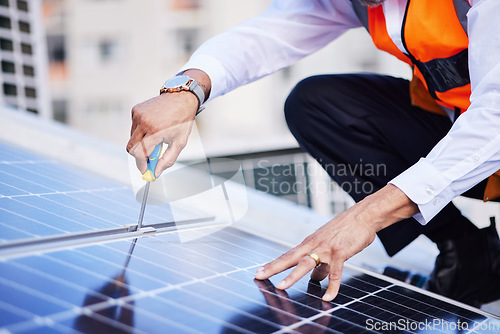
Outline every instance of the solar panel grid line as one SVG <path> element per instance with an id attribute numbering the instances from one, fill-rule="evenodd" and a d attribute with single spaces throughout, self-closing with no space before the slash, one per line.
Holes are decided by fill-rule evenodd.
<path id="1" fill-rule="evenodd" d="M 395 284 L 388 286 L 376 292 L 368 294 L 368 295 L 361 298 L 357 300 L 354 300 L 353 302 L 362 300 L 362 299 L 366 298 L 371 295 L 376 295 L 382 291 L 391 288 Z M 423 313 L 424 314 L 432 318 L 438 319 L 437 318 L 432 316 L 431 314 L 427 314 Z M 402 282 L 396 281 L 396 283 L 400 284 Z M 472 319 L 468 319 L 468 320 L 473 321 Z M 345 304 L 344 307 L 348 305 L 346 304 Z M 412 319 L 408 318 L 406 318 L 410 320 Z M 432 307 L 430 304 L 429 307 Z M 413 286 L 412 288 L 414 288 Z M 406 297 L 405 295 L 404 297 Z M 351 301 L 350 303 L 352 303 Z M 417 311 L 416 309 L 415 311 Z M 418 312 L 420 312 L 419 310 Z M 396 313 L 395 315 L 397 315 Z"/>
<path id="2" fill-rule="evenodd" d="M 14 164 L 32 164 L 49 163 L 53 163 L 53 161 L 49 160 L 45 160 L 39 159 L 41 160 L 15 160 L 11 161 L 5 160 L 0 160 L 0 164 L 7 164 L 5 165 Z"/>
<path id="3" fill-rule="evenodd" d="M 287 313 L 282 311 L 276 311 L 276 310 L 272 305 L 267 306 L 267 305 L 261 302 L 259 302 L 260 306 L 268 307 L 272 308 L 274 312 L 278 312 L 282 314 L 283 316 L 287 315 Z M 215 289 L 224 289 L 219 286 L 224 286 L 222 285 L 218 285 L 216 284 L 212 286 Z M 317 328 L 315 329 L 319 330 L 321 329 L 322 331 L 331 332 L 330 329 L 321 328 Z M 295 322 L 300 321 L 301 318 L 297 316 L 294 316 Z M 354 327 L 358 327 L 358 329 L 361 329 L 362 328 L 358 325 L 353 325 L 355 324 L 351 325 Z M 318 298 L 320 301 L 320 297 L 316 296 L 314 297 Z M 232 294 L 234 294 L 239 295 L 239 294 L 233 292 Z M 319 325 L 313 324 L 316 327 Z M 255 300 L 254 303 L 257 303 Z M 332 331 L 335 332 L 339 332 L 337 331 Z M 238 289 L 234 289 L 232 290 L 236 290 Z M 290 305 L 288 306 L 292 306 L 294 305 Z M 303 305 L 300 306 L 303 307 Z M 277 309 L 278 310 L 280 310 L 281 309 Z M 240 297 L 242 296 L 237 296 Z"/>
<path id="4" fill-rule="evenodd" d="M 361 300 L 360 298 L 358 301 Z M 244 249 L 247 250 L 249 249 Z M 364 297 L 362 298 L 364 298 L 367 296 Z M 385 287 L 384 289 L 386 289 Z M 366 295 L 368 296 L 370 295 Z"/>
<path id="5" fill-rule="evenodd" d="M 79 290 L 86 294 L 92 294 L 99 295 L 99 293 L 91 290 L 87 288 L 85 288 L 81 285 L 76 284 L 70 281 L 64 280 L 57 276 L 48 274 L 44 272 L 25 265 L 14 262 L 9 264 L 29 273 L 38 279 L 42 277 L 48 280 L 53 281 L 53 284 L 57 284 L 59 287 L 63 286 L 67 286 L 70 288 L 78 291 Z M 100 295 L 105 299 L 106 296 Z"/>
<path id="6" fill-rule="evenodd" d="M 98 207 L 94 205 L 89 204 L 88 202 L 75 199 L 71 201 L 74 205 L 70 205 L 61 201 L 57 201 L 47 196 L 42 196 L 46 199 L 54 203 L 59 204 L 71 209 L 76 210 L 99 220 L 102 220 L 111 224 L 119 226 L 126 225 L 126 223 L 119 223 L 116 221 L 120 221 L 120 217 L 116 217 L 116 220 L 111 220 L 106 213 L 112 211 L 105 208 Z M 128 223 L 133 223 L 135 220 L 130 217 L 124 216 Z M 100 213 L 100 215 L 97 213 L 92 213 L 95 211 L 94 207 L 97 208 Z M 84 204 L 87 208 L 87 211 L 80 206 Z M 71 199 L 71 197 L 64 194 L 62 195 Z M 120 216 L 122 215 L 117 212 L 112 212 Z M 60 193 L 56 195 L 61 195 Z"/>
<path id="7" fill-rule="evenodd" d="M 4 237 L 8 233 L 13 234 L 11 233 L 17 234 L 19 238 L 30 238 L 28 237 L 38 238 L 39 236 L 35 234 L 30 233 L 9 224 L 4 223 L 0 222 L 0 225 L 2 229 L 2 234 Z M 0 244 L 6 242 L 11 239 L 5 239 L 1 237 L 0 238 Z M 8 232 L 5 231 L 7 230 Z"/>
<path id="8" fill-rule="evenodd" d="M 100 193 L 96 193 L 95 196 L 100 200 L 108 203 L 114 207 L 117 211 L 124 212 L 131 212 L 131 216 L 135 217 L 137 220 L 137 211 L 139 211 L 135 207 L 131 208 L 130 205 L 125 205 L 125 203 L 121 202 L 114 198 L 104 197 L 104 195 Z M 147 221 L 155 220 L 156 221 L 164 221 L 165 217 L 164 215 L 166 210 L 164 206 L 150 205 L 149 204 L 146 217 Z M 211 214 L 198 210 L 195 208 L 183 206 L 178 203 L 175 203 L 176 211 L 180 210 L 188 212 L 193 213 L 200 216 L 212 216 Z M 140 203 L 136 201 L 131 190 L 132 189 L 127 189 L 127 194 L 128 204 L 132 201 L 134 202 L 135 206 L 140 207 Z M 154 224 L 151 222 L 147 224 Z"/>
<path id="9" fill-rule="evenodd" d="M 29 318 L 34 316 L 35 315 L 23 309 L 0 300 L 0 310 L 6 310 L 14 314 L 25 317 L 25 318 Z M 0 327 L 0 334 L 2 329 Z"/>
<path id="10" fill-rule="evenodd" d="M 180 221 L 168 223 L 153 224 L 145 227 L 138 231 L 135 230 L 136 225 L 119 227 L 115 228 L 101 229 L 71 233 L 67 233 L 63 235 L 52 235 L 44 237 L 37 236 L 35 239 L 21 239 L 0 243 L 0 262 L 6 260 L 14 258 L 71 248 L 104 243 L 119 240 L 126 240 L 136 238 L 140 238 L 150 234 L 161 235 L 167 233 L 183 232 L 198 228 L 207 227 L 213 227 L 224 228 L 228 223 L 207 220 L 203 218 L 184 221 Z M 159 228 L 156 231 L 155 227 Z"/>
<path id="11" fill-rule="evenodd" d="M 45 173 L 42 173 L 43 169 L 41 170 L 37 167 L 39 166 L 38 162 L 35 166 L 29 166 L 33 164 L 28 164 L 28 166 L 22 163 L 18 163 L 14 164 L 6 164 L 9 165 L 15 165 L 16 172 L 20 172 L 25 176 L 35 176 L 39 178 L 46 179 L 52 183 L 53 185 L 57 185 L 57 188 L 60 192 L 61 188 L 64 191 L 79 190 L 78 183 L 73 181 L 73 180 L 68 178 L 64 178 L 64 182 L 62 182 L 61 177 L 54 177 Z M 47 166 L 50 164 L 54 165 L 56 162 L 48 162 Z M 29 169 L 28 167 L 33 167 Z"/>
<path id="12" fill-rule="evenodd" d="M 283 247 L 283 249 L 277 250 L 276 248 L 272 248 L 262 244 L 263 243 L 258 243 L 252 238 L 256 238 L 255 237 L 241 229 L 238 225 L 232 225 L 233 229 L 231 233 L 229 231 L 223 230 L 220 231 L 220 234 L 224 235 L 227 238 L 232 238 L 236 242 L 240 242 L 240 245 L 244 243 L 254 245 L 255 249 L 259 249 L 259 253 L 266 256 L 272 260 L 283 254 L 286 249 L 289 249 L 288 245 L 284 243 L 280 243 Z M 267 239 L 270 242 L 276 242 L 271 240 Z M 234 232 L 242 233 L 240 234 L 238 235 Z M 245 238 L 241 235 L 242 234 L 245 234 Z M 265 263 L 259 263 L 263 265 Z"/>
<path id="13" fill-rule="evenodd" d="M 314 321 L 324 316 L 327 316 L 339 319 L 340 320 L 344 321 L 346 320 L 331 315 L 333 312 L 342 307 L 348 306 L 348 303 L 343 305 L 339 305 L 335 306 L 331 309 L 327 310 L 322 310 L 318 313 L 309 317 L 297 320 L 299 321 L 292 324 L 277 332 L 277 333 L 281 333 L 286 332 L 289 330 L 293 330 L 301 326 L 305 325 L 309 325 L 318 326 Z M 350 322 L 352 325 L 358 327 L 362 330 L 362 326 L 358 324 Z M 339 332 L 335 331 L 332 331 L 326 327 L 325 332 Z M 283 299 L 285 298 L 276 294 L 273 295 Z M 316 311 L 316 309 L 306 305 L 303 306 L 308 307 Z M 291 300 L 292 303 L 298 303 L 297 301 Z M 317 298 L 317 296 L 312 296 Z"/>
<path id="14" fill-rule="evenodd" d="M 92 311 L 93 310 L 86 309 L 76 315 L 80 316 L 86 316 L 90 317 L 110 326 L 116 333 L 116 329 L 119 329 L 121 333 L 127 333 L 150 334 L 143 331 L 129 326 L 120 322 L 101 315 Z M 67 326 L 61 325 L 60 322 L 69 319 L 64 314 L 60 314 L 53 319 L 51 318 L 43 318 L 43 324 L 48 326 L 53 327 L 58 325 L 64 332 L 73 334 L 78 333 L 85 334 L 90 332 L 84 332 L 76 330 Z M 20 326 L 16 331 L 28 331 L 34 328 L 26 327 L 22 330 Z"/>
<path id="15" fill-rule="evenodd" d="M 213 235 L 210 235 L 206 237 L 208 238 L 212 238 L 220 241 L 225 243 L 226 245 L 230 245 L 230 246 L 242 249 L 245 253 L 247 255 L 252 253 L 261 256 L 266 259 L 266 262 L 259 262 L 261 263 L 259 264 L 264 264 L 269 261 L 267 261 L 267 260 L 271 261 L 275 259 L 273 257 L 261 252 L 246 247 L 242 247 L 241 244 L 239 244 L 225 240 L 223 240 Z"/>
<path id="16" fill-rule="evenodd" d="M 200 226 L 195 224 L 218 224 L 216 220 L 184 225 L 179 217 L 197 217 L 205 215 L 188 207 L 175 207 L 178 225 L 169 230 L 164 221 L 175 221 L 170 207 L 150 207 L 148 222 L 159 230 L 139 239 L 133 255 L 129 250 L 131 236 L 92 237 L 85 241 L 55 242 L 38 249 L 39 254 L 22 254 L 9 261 L 0 253 L 0 291 L 12 288 L 12 296 L 1 299 L 0 310 L 10 310 L 13 315 L 8 326 L 1 330 L 25 330 L 37 332 L 45 328 L 65 332 L 83 331 L 77 324 L 87 314 L 88 320 L 106 324 L 107 328 L 125 331 L 149 332 L 145 329 L 178 328 L 180 332 L 198 333 L 205 323 L 209 333 L 225 329 L 245 333 L 254 328 L 263 328 L 263 332 L 301 332 L 306 329 L 321 330 L 331 333 L 371 332 L 362 325 L 366 319 L 389 321 L 399 318 L 412 321 L 439 319 L 446 320 L 463 319 L 479 330 L 481 325 L 490 323 L 491 316 L 424 292 L 393 280 L 347 265 L 338 299 L 327 308 L 320 306 L 323 287 L 310 293 L 304 288 L 305 278 L 286 292 L 277 291 L 274 287 L 268 289 L 252 279 L 256 268 L 280 255 L 293 246 L 257 233 L 246 227 Z M 14 163 L 0 164 L 0 205 L 4 214 L 0 227 L 10 221 L 15 226 L 3 240 L 22 237 L 21 231 L 28 231 L 34 239 L 44 239 L 37 234 L 47 235 L 52 225 L 62 234 L 79 234 L 83 226 L 73 223 L 78 221 L 97 231 L 129 222 L 135 222 L 138 204 L 131 190 L 55 162 L 42 159 L 0 144 L 0 155 L 8 154 Z M 118 307 L 130 313 L 136 313 L 139 326 L 105 315 Z M 103 289 L 111 284 L 127 290 L 125 295 L 107 295 Z M 41 309 L 22 303 L 31 300 L 45 301 L 46 307 Z M 169 306 L 161 310 L 150 309 L 153 301 Z M 245 327 L 248 320 L 261 323 L 264 327 Z M 18 278 L 27 272 L 34 281 Z M 122 272 L 123 282 L 114 276 L 113 272 Z M 169 307 L 173 307 L 178 311 L 168 315 Z M 273 282 L 283 277 L 284 273 L 273 277 Z M 200 319 L 200 324 L 192 323 L 191 319 Z M 277 312 L 282 318 L 273 318 Z M 20 296 L 22 301 L 12 300 Z M 80 231 L 73 231 L 77 225 Z"/>
<path id="17" fill-rule="evenodd" d="M 71 218 L 72 215 L 70 213 L 62 214 L 57 213 L 53 211 L 47 210 L 42 207 L 34 205 L 14 199 L 13 201 L 14 201 L 21 204 L 22 205 L 30 207 L 35 209 L 35 211 L 41 211 L 50 216 L 54 216 L 75 224 L 80 225 L 86 228 L 93 229 L 108 227 L 105 223 L 105 225 L 98 225 L 94 226 L 88 225 L 85 223 Z M 38 221 L 38 223 L 43 223 L 39 221 Z"/>
<path id="18" fill-rule="evenodd" d="M 288 248 L 289 250 L 298 245 L 286 241 L 261 232 L 257 230 L 253 230 L 247 226 L 243 225 L 239 225 L 235 224 L 234 227 L 243 232 L 265 240 L 271 242 L 276 243 Z"/>
<path id="19" fill-rule="evenodd" d="M 56 204 L 60 205 L 68 209 L 75 211 L 82 214 L 86 216 L 89 216 L 95 220 L 102 221 L 117 226 L 123 225 L 107 219 L 106 219 L 101 216 L 96 215 L 89 212 L 90 211 L 85 211 L 80 208 L 78 208 L 74 206 L 73 207 L 60 202 L 58 202 L 48 198 L 45 196 L 38 195 L 33 197 L 45 198 L 44 199 Z M 87 224 L 87 227 L 94 228 L 96 227 L 88 226 Z"/>
<path id="20" fill-rule="evenodd" d="M 187 307 L 181 304 L 171 302 L 170 300 L 155 296 L 152 298 L 159 299 L 163 302 L 168 304 L 174 307 L 179 308 L 189 313 L 206 318 L 214 322 L 219 323 L 225 327 L 232 329 L 240 333 L 244 333 L 249 334 L 254 332 L 245 329 L 234 325 L 218 318 L 212 316 L 196 310 L 192 308 Z M 200 295 L 193 294 L 193 296 L 201 302 L 204 299 L 209 300 Z M 150 315 L 154 315 L 161 319 L 166 319 L 156 315 L 153 313 L 146 310 L 141 311 L 146 312 Z M 263 320 L 250 314 L 250 316 L 256 320 L 261 321 Z M 218 303 L 219 305 L 224 307 L 225 305 Z M 233 310 L 238 311 L 238 310 L 233 308 Z"/>
<path id="21" fill-rule="evenodd" d="M 417 307 L 415 306 L 412 307 L 408 306 L 408 309 L 413 311 L 418 312 L 424 315 L 430 319 L 437 320 L 442 318 L 440 318 L 426 311 L 431 309 L 435 307 L 431 305 L 426 306 L 428 307 L 422 307 L 421 309 L 417 309 Z M 445 310 L 439 310 L 448 314 L 448 316 L 453 315 L 453 314 Z M 421 304 L 421 302 L 415 300 L 413 305 L 417 305 Z M 474 323 L 478 322 L 474 320 L 475 319 L 465 318 L 466 319 Z M 382 298 L 384 297 L 376 296 L 383 299 L 384 299 L 388 301 L 392 301 L 393 300 Z M 404 296 L 406 298 L 410 298 L 412 297 Z M 416 319 L 408 318 L 411 320 L 415 320 Z"/>
<path id="22" fill-rule="evenodd" d="M 184 292 L 193 296 L 193 298 L 199 299 L 200 301 L 205 300 L 210 302 L 221 307 L 227 308 L 231 310 L 237 314 L 241 314 L 256 321 L 262 322 L 270 326 L 274 327 L 278 329 L 277 324 L 257 316 L 253 314 L 234 307 L 230 305 L 214 300 L 188 290 L 183 290 Z M 250 333 L 254 333 L 254 332 L 246 330 L 242 327 L 236 326 L 228 322 L 224 322 L 225 326 L 236 329 L 240 332 Z M 169 300 L 161 297 L 157 297 L 165 301 L 170 302 Z"/>
<path id="23" fill-rule="evenodd" d="M 352 301 L 344 304 L 340 304 L 328 310 L 323 310 L 319 313 L 308 318 L 303 319 L 296 323 L 290 326 L 289 325 L 290 329 L 294 329 L 300 326 L 312 323 L 311 322 L 324 316 L 331 316 L 340 320 L 346 321 L 330 314 L 341 308 L 345 308 L 349 306 L 349 304 L 359 301 L 371 295 L 374 295 L 388 288 L 387 286 L 379 289 L 374 292 L 369 293 L 361 298 L 355 299 Z M 315 295 L 310 294 L 307 292 L 304 293 L 314 298 L 320 299 L 320 297 Z M 295 290 L 297 292 L 303 293 L 305 292 L 296 288 L 294 289 L 292 288 L 287 291 L 291 291 Z M 363 328 L 358 324 L 351 322 L 352 325 L 358 327 Z M 251 286 L 249 282 L 245 281 L 244 284 Z M 279 298 L 284 298 L 276 294 L 274 294 Z M 338 295 L 343 295 L 340 291 Z M 234 280 L 234 277 L 228 277 Z M 304 306 L 309 307 L 308 304 Z M 294 303 L 297 301 L 291 301 Z M 335 306 L 335 301 L 333 303 Z"/>
<path id="24" fill-rule="evenodd" d="M 13 184 L 15 188 L 17 188 L 29 193 L 29 194 L 34 195 L 39 194 L 52 193 L 56 192 L 56 190 L 40 184 L 31 180 L 29 181 L 23 178 L 13 174 L 2 171 L 0 171 L 0 182 L 5 183 L 6 180 L 8 180 L 9 184 Z"/>
<path id="25" fill-rule="evenodd" d="M 469 314 L 479 314 L 485 317 L 490 317 L 495 319 L 500 320 L 500 316 L 495 315 L 474 307 L 432 292 L 409 284 L 381 274 L 372 271 L 365 268 L 356 266 L 346 262 L 344 265 L 345 268 L 350 268 L 362 273 L 367 274 L 376 278 L 392 283 L 393 285 L 392 289 L 397 288 L 407 289 L 418 293 L 433 299 L 437 300 L 437 301 L 447 305 L 451 305 L 462 310 L 471 312 Z M 408 298 L 415 299 L 402 294 L 400 294 Z M 441 308 L 442 311 L 447 312 L 447 311 Z"/>
<path id="26" fill-rule="evenodd" d="M 157 253 L 163 255 L 161 256 L 171 257 L 171 255 L 159 252 L 154 248 L 140 245 L 145 248 L 149 250 L 152 254 Z M 242 268 L 239 268 L 235 267 L 229 263 L 220 260 L 212 259 L 213 261 L 218 262 L 231 267 L 236 268 L 233 270 L 238 270 Z M 151 264 L 156 264 L 152 261 L 151 261 L 144 257 L 136 256 L 136 257 L 141 259 L 146 262 L 148 262 Z M 203 255 L 201 253 L 187 249 L 184 251 L 187 253 L 193 253 L 197 255 Z M 206 268 L 200 265 L 195 264 L 194 266 L 199 268 L 202 269 L 206 269 Z M 217 274 L 218 273 L 209 269 L 208 270 L 210 271 Z M 183 262 L 187 263 L 189 262 L 185 261 Z M 165 268 L 168 269 L 170 268 Z"/>
<path id="27" fill-rule="evenodd" d="M 211 275 L 203 278 L 199 278 L 191 276 L 188 274 L 184 273 L 181 275 L 188 277 L 191 281 L 179 284 L 175 286 L 181 287 L 184 285 L 189 284 L 189 282 L 198 282 L 207 279 L 218 277 L 224 274 L 235 272 L 242 270 L 246 270 L 248 268 L 254 268 L 255 265 L 248 266 L 250 267 L 237 268 L 221 273 L 212 271 Z M 168 267 L 162 266 L 162 265 L 151 260 L 147 258 L 135 255 L 135 257 L 140 259 L 150 264 L 165 267 L 165 269 L 172 270 Z M 156 252 L 160 255 L 164 256 L 168 256 L 168 254 L 163 253 L 151 247 L 143 246 L 146 249 L 151 252 Z M 204 268 L 198 265 L 194 265 L 195 267 Z M 190 262 L 184 261 L 186 263 L 192 265 Z"/>
<path id="28" fill-rule="evenodd" d="M 286 311 L 268 304 L 252 298 L 248 296 L 233 290 L 225 288 L 224 286 L 220 286 L 214 283 L 208 282 L 207 278 L 203 283 L 211 287 L 216 291 L 221 290 L 227 295 L 231 295 L 240 300 L 245 300 L 257 306 L 263 307 L 267 309 L 268 308 L 277 313 L 287 317 L 291 317 L 298 321 L 300 318 L 299 316 L 286 312 Z M 225 276 L 224 274 L 220 276 Z M 241 312 L 241 310 L 238 311 Z"/>
<path id="29" fill-rule="evenodd" d="M 252 253 L 261 256 L 267 260 L 272 261 L 273 257 L 263 253 L 257 252 L 254 250 L 243 247 L 240 245 L 222 240 L 213 235 L 203 235 L 203 233 L 199 233 L 198 235 L 200 236 L 204 236 L 206 240 L 208 238 L 212 238 L 214 239 L 225 243 L 225 245 L 230 245 L 234 247 L 240 248 L 241 250 L 245 251 L 245 254 Z M 248 261 L 248 257 L 246 258 L 240 257 L 239 255 L 233 254 L 223 249 L 221 249 L 212 244 L 206 244 L 205 246 L 207 247 L 216 249 L 224 253 L 233 255 Z M 253 264 L 263 264 L 266 262 L 256 262 Z M 220 261 L 220 259 L 212 259 L 216 261 Z"/>
<path id="30" fill-rule="evenodd" d="M 8 210 L 4 208 L 0 208 L 0 211 L 3 211 L 9 213 L 9 214 L 19 216 L 19 217 L 27 220 L 32 221 L 36 223 L 47 227 L 64 233 L 66 231 L 57 227 L 52 226 L 41 221 L 40 221 L 24 216 L 21 214 L 14 211 Z M 26 233 L 28 233 L 34 237 L 39 237 L 39 235 L 33 234 L 27 231 L 22 230 Z M 14 229 L 17 227 L 6 225 L 9 226 L 9 227 Z M 4 223 L 1 224 L 5 225 Z"/>
<path id="31" fill-rule="evenodd" d="M 119 187 L 115 187 L 117 188 L 109 188 L 87 189 L 75 190 L 61 191 L 57 191 L 45 193 L 30 193 L 14 195 L 0 195 L 1 197 L 13 199 L 32 196 L 39 196 L 60 195 L 69 195 L 83 193 L 93 193 L 101 191 L 107 191 L 120 190 L 123 188 Z M 22 189 L 16 188 L 17 189 L 21 190 Z"/>
<path id="32" fill-rule="evenodd" d="M 37 223 L 26 229 L 41 236 L 48 235 L 47 231 L 40 231 L 40 229 L 49 228 L 52 230 L 57 229 L 62 230 L 65 232 L 80 231 L 82 227 L 88 226 L 68 217 L 63 216 L 44 209 L 15 200 L 6 199 L 0 199 L 0 203 L 4 210 L 12 212 L 26 220 L 24 221 L 18 221 L 17 224 L 25 225 L 27 228 L 30 222 Z"/>
<path id="33" fill-rule="evenodd" d="M 138 275 L 139 276 L 143 276 L 148 279 L 151 280 L 155 281 L 163 285 L 164 284 L 168 286 L 172 285 L 172 284 L 156 278 L 157 277 L 152 277 L 145 274 L 139 271 L 129 268 L 126 269 L 126 270 L 128 274 L 134 273 Z M 108 264 L 112 267 L 117 267 L 118 270 L 119 268 L 123 267 L 118 264 L 111 261 L 108 261 L 92 255 L 88 253 L 81 252 L 77 250 L 74 250 L 77 252 L 81 254 L 89 257 L 93 259 L 102 261 Z M 153 262 L 150 263 L 153 264 Z"/>
<path id="34" fill-rule="evenodd" d="M 16 289 L 23 291 L 31 295 L 52 303 L 54 303 L 62 307 L 72 307 L 72 305 L 66 302 L 52 296 L 23 285 L 17 283 L 10 280 L 7 280 L 1 277 L 0 278 L 0 284 Z"/>
<path id="35" fill-rule="evenodd" d="M 150 318 L 152 318 L 164 323 L 178 328 L 178 333 L 186 333 L 199 334 L 203 334 L 203 332 L 198 331 L 179 323 L 163 317 L 161 317 L 151 312 L 145 311 L 147 310 L 133 310 L 146 314 Z M 103 321 L 104 319 L 108 323 L 113 325 L 117 323 L 120 324 L 119 322 L 113 320 L 95 313 L 92 313 L 88 316 L 96 317 L 97 316 L 99 320 Z M 151 334 L 129 326 L 123 328 L 131 333 L 140 333 Z M 123 307 L 127 307 L 126 305 Z"/>
<path id="36" fill-rule="evenodd" d="M 75 308 L 75 312 L 79 314 L 90 314 L 99 310 L 105 309 L 107 307 L 116 305 L 118 303 L 126 304 L 127 303 L 134 300 L 145 297 L 154 297 L 161 293 L 180 288 L 183 286 L 191 284 L 198 282 L 203 282 L 203 279 L 191 279 L 193 280 L 179 284 L 175 286 L 170 286 L 147 292 L 144 291 L 115 300 L 110 300 L 100 303 L 85 307 Z M 73 315 L 66 312 L 62 312 L 59 314 L 51 315 L 51 317 L 56 318 L 64 317 L 65 313 L 67 318 Z M 218 277 L 217 275 L 212 276 L 208 278 Z M 161 318 L 164 321 L 169 319 Z M 194 311 L 190 309 L 191 313 Z M 220 322 L 219 318 L 216 320 Z"/>

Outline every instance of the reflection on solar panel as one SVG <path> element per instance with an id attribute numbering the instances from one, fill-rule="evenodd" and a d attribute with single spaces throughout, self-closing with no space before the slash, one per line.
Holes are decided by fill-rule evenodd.
<path id="1" fill-rule="evenodd" d="M 67 227 L 80 222 L 79 230 L 104 228 L 137 220 L 138 206 L 128 190 L 87 174 L 68 170 L 63 166 L 28 155 L 12 155 L 6 159 L 10 148 L 1 146 L 1 231 L 3 245 L 0 250 L 0 333 L 111 333 L 129 332 L 146 333 L 363 333 L 383 332 L 391 325 L 392 332 L 424 333 L 432 329 L 437 333 L 496 333 L 500 328 L 500 321 L 472 308 L 465 308 L 346 265 L 339 296 L 331 303 L 322 302 L 321 297 L 325 290 L 319 283 L 302 280 L 285 292 L 276 290 L 273 284 L 284 277 L 284 272 L 271 280 L 259 281 L 253 279 L 253 274 L 258 267 L 283 253 L 288 247 L 231 226 L 221 229 L 217 226 L 194 226 L 179 230 L 167 227 L 142 236 L 129 232 L 119 232 L 119 240 L 90 238 L 86 244 L 70 245 L 53 240 L 29 254 L 23 251 L 23 245 L 11 240 L 74 231 Z M 59 178 L 50 178 L 54 170 L 72 173 L 75 177 L 56 183 Z M 154 213 L 163 219 L 165 208 Z"/>

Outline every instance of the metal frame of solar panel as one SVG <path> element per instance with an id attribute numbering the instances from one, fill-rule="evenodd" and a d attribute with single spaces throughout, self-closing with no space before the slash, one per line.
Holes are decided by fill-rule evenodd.
<path id="1" fill-rule="evenodd" d="M 500 331 L 500 321 L 487 313 L 434 295 L 383 276 L 346 264 L 339 296 L 331 303 L 321 302 L 326 284 L 303 279 L 286 291 L 277 290 L 273 284 L 283 278 L 286 272 L 266 281 L 253 280 L 253 274 L 258 267 L 285 252 L 290 246 L 244 231 L 236 225 L 221 225 L 209 220 L 188 219 L 182 224 L 173 223 L 168 207 L 148 208 L 148 223 L 156 228 L 140 232 L 123 225 L 134 224 L 137 218 L 138 207 L 131 190 L 94 176 L 30 154 L 0 143 L 0 333 L 259 333 L 375 333 L 379 332 L 424 333 L 494 333 Z"/>

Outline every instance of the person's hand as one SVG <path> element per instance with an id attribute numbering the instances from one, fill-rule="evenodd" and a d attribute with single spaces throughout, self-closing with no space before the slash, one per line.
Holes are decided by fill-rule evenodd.
<path id="1" fill-rule="evenodd" d="M 156 145 L 162 142 L 168 144 L 168 148 L 158 162 L 155 172 L 156 178 L 167 168 L 173 165 L 180 153 L 186 144 L 192 128 L 192 124 L 197 110 L 198 101 L 195 95 L 190 92 L 166 93 L 134 106 L 132 110 L 132 120 L 131 137 L 127 145 L 127 150 L 131 155 L 135 157 L 137 166 L 141 173 L 145 172 L 147 168 L 147 158 L 151 153 Z"/>
<path id="2" fill-rule="evenodd" d="M 322 300 L 331 301 L 336 297 L 340 286 L 343 266 L 345 261 L 372 243 L 378 231 L 402 219 L 410 217 L 418 212 L 418 208 L 403 192 L 393 185 L 388 185 L 374 194 L 369 196 L 333 219 L 309 236 L 299 245 L 281 256 L 277 259 L 259 268 L 255 276 L 258 279 L 266 279 L 291 267 L 295 267 L 289 275 L 277 285 L 277 289 L 287 289 L 310 271 L 314 269 L 310 279 L 321 280 L 329 276 L 329 286 Z M 321 264 L 316 267 L 316 260 L 307 253 L 315 253 L 320 259 Z"/>
<path id="3" fill-rule="evenodd" d="M 183 148 L 185 147 L 192 128 L 193 123 L 199 103 L 196 97 L 192 92 L 186 91 L 179 92 L 167 93 L 158 96 L 136 105 L 132 109 L 132 119 L 131 136 L 126 148 L 129 153 L 135 157 L 137 166 L 141 173 L 145 172 L 147 168 L 147 159 L 157 145 L 162 142 L 168 144 L 168 148 L 158 162 L 155 171 L 156 178 L 167 168 L 174 164 Z M 206 74 L 199 70 L 189 70 L 183 73 L 198 81 L 207 97 L 210 90 L 210 80 Z"/>

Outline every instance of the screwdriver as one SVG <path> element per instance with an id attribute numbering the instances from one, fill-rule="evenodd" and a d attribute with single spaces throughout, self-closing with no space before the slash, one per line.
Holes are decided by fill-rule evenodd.
<path id="1" fill-rule="evenodd" d="M 155 173 L 155 169 L 162 152 L 163 144 L 162 142 L 155 147 L 153 151 L 149 156 L 147 160 L 147 169 L 142 176 L 143 180 L 147 181 L 144 192 L 143 197 L 139 218 L 137 228 L 137 230 L 141 229 L 146 205 L 150 186 L 150 183 L 156 181 Z"/>

